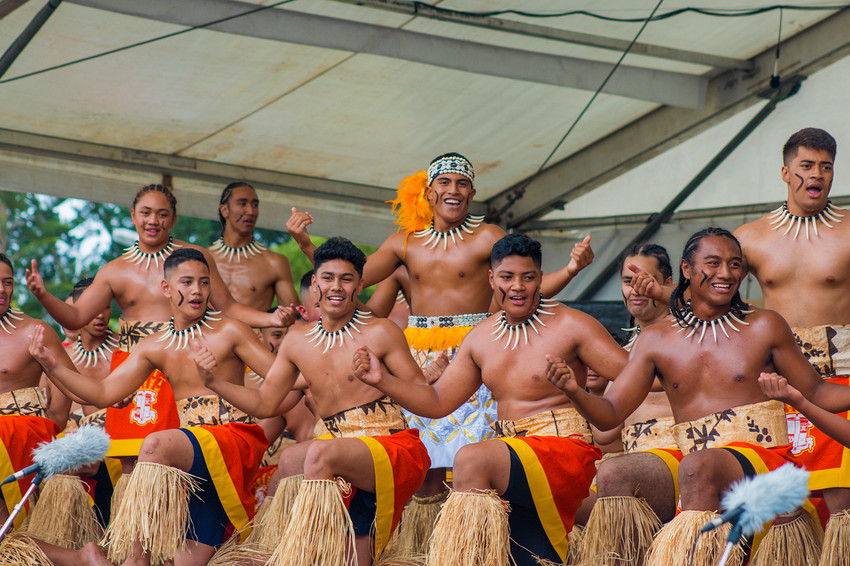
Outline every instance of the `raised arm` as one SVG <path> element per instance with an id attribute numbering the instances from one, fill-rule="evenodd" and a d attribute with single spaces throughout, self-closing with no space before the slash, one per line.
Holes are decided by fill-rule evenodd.
<path id="1" fill-rule="evenodd" d="M 73 305 L 67 303 L 47 291 L 39 271 L 37 261 L 32 259 L 30 268 L 25 271 L 27 288 L 51 316 L 62 326 L 71 330 L 78 330 L 87 324 L 110 304 L 114 296 L 113 292 L 107 281 L 108 267 L 101 269 L 95 277 L 93 283 L 85 289 Z"/>
<path id="2" fill-rule="evenodd" d="M 373 293 L 366 306 L 369 309 L 377 316 L 383 318 L 387 318 L 394 307 L 401 286 L 395 274 L 390 277 L 378 283 Z"/>
<path id="3" fill-rule="evenodd" d="M 615 380 L 626 365 L 628 358 L 628 353 L 617 344 L 605 328 L 595 319 L 586 313 L 575 311 L 574 315 L 576 324 L 582 329 L 580 340 L 577 345 L 576 354 L 581 361 L 598 375 L 610 381 Z"/>
<path id="4" fill-rule="evenodd" d="M 481 383 L 480 370 L 462 346 L 457 355 L 434 384 L 427 385 L 422 381 L 421 372 L 415 382 L 402 379 L 392 374 L 381 364 L 376 355 L 364 346 L 356 351 L 353 362 L 353 371 L 358 378 L 388 395 L 410 412 L 428 418 L 438 418 L 446 416 L 459 407 L 477 390 Z"/>
<path id="5" fill-rule="evenodd" d="M 594 254 L 590 245 L 591 236 L 587 235 L 583 241 L 575 244 L 570 254 L 571 258 L 567 265 L 559 270 L 550 273 L 544 274 L 541 287 L 541 291 L 546 298 L 550 298 L 556 295 L 583 269 L 592 263 Z"/>
<path id="6" fill-rule="evenodd" d="M 316 248 L 310 239 L 307 227 L 313 222 L 313 218 L 311 214 L 303 211 L 299 211 L 294 207 L 291 208 L 291 216 L 286 225 L 287 230 L 302 252 L 309 260 L 312 265 L 313 261 L 313 254 Z"/>
<path id="7" fill-rule="evenodd" d="M 138 348 L 119 366 L 105 378 L 101 380 L 85 376 L 59 362 L 53 350 L 45 345 L 45 329 L 39 326 L 34 332 L 29 345 L 29 351 L 33 358 L 41 364 L 45 374 L 61 389 L 65 388 L 72 394 L 87 403 L 102 408 L 114 405 L 128 396 L 143 384 L 148 375 L 155 369 L 145 356 L 142 349 Z"/>
<path id="8" fill-rule="evenodd" d="M 274 285 L 275 292 L 279 305 L 300 305 L 299 298 L 294 287 L 292 271 L 288 260 L 285 256 L 278 254 L 274 254 L 273 259 L 276 266 L 276 277 Z"/>

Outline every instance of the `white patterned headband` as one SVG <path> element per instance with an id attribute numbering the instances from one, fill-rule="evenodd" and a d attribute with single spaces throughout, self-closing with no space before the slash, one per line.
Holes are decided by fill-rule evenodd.
<path id="1" fill-rule="evenodd" d="M 434 179 L 441 174 L 450 173 L 458 174 L 468 178 L 471 183 L 474 183 L 474 172 L 471 163 L 464 157 L 455 155 L 443 157 L 433 162 L 428 169 L 428 185 L 430 186 Z"/>

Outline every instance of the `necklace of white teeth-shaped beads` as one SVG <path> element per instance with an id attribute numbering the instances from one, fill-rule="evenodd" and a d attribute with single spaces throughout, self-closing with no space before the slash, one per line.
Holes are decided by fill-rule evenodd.
<path id="1" fill-rule="evenodd" d="M 429 227 L 414 233 L 414 237 L 419 238 L 430 236 L 422 245 L 427 246 L 433 249 L 442 241 L 444 245 L 444 249 L 447 249 L 448 240 L 451 239 L 452 243 L 456 243 L 456 237 L 463 242 L 463 232 L 473 234 L 472 228 L 478 227 L 484 220 L 484 216 L 468 215 L 462 224 L 446 232 L 439 232 L 434 229 L 433 222 Z"/>
<path id="2" fill-rule="evenodd" d="M 817 227 L 818 221 L 822 222 L 827 228 L 834 228 L 828 221 L 840 223 L 844 215 L 838 212 L 846 209 L 834 206 L 828 200 L 825 208 L 819 213 L 811 217 L 803 217 L 792 215 L 788 210 L 786 201 L 778 208 L 767 215 L 773 219 L 769 224 L 774 225 L 772 229 L 777 230 L 787 223 L 787 227 L 783 233 L 785 236 L 796 225 L 793 238 L 796 240 L 802 226 L 804 227 L 807 241 L 809 238 L 809 226 L 811 225 L 814 235 L 819 236 Z"/>
<path id="3" fill-rule="evenodd" d="M 12 329 L 16 329 L 16 327 L 12 321 L 13 320 L 24 320 L 21 316 L 23 312 L 17 309 L 10 307 L 0 318 L 0 327 L 8 334 L 12 334 L 8 327 L 11 327 Z"/>
<path id="4" fill-rule="evenodd" d="M 691 328 L 691 330 L 685 337 L 686 339 L 694 335 L 697 329 L 701 327 L 698 343 L 701 344 L 708 327 L 710 326 L 715 344 L 717 341 L 717 336 L 716 327 L 719 327 L 725 336 L 729 339 L 729 335 L 726 331 L 724 323 L 736 332 L 741 332 L 732 322 L 733 320 L 741 325 L 748 326 L 749 324 L 731 312 L 727 313 L 718 319 L 707 321 L 697 318 L 689 308 L 684 316 L 683 321 L 685 326 L 679 329 L 679 333 Z M 753 312 L 753 310 L 744 310 L 739 313 L 744 316 Z M 672 327 L 682 326 L 678 321 L 672 324 Z"/>
<path id="5" fill-rule="evenodd" d="M 257 255 L 268 249 L 253 238 L 249 244 L 242 247 L 231 247 L 225 244 L 222 238 L 218 238 L 209 248 L 215 253 L 231 261 L 235 255 L 237 261 L 241 260 L 240 256 L 243 255 L 246 259 L 250 256 Z"/>
<path id="6" fill-rule="evenodd" d="M 332 332 L 325 331 L 322 325 L 321 317 L 317 322 L 315 327 L 305 335 L 306 337 L 313 336 L 307 343 L 318 341 L 313 347 L 318 347 L 326 342 L 325 346 L 322 352 L 323 355 L 329 349 L 338 345 L 342 347 L 346 333 L 350 339 L 354 338 L 350 331 L 353 330 L 360 333 L 356 325 L 366 325 L 365 319 L 373 317 L 370 313 L 356 309 L 352 318 L 344 327 Z"/>
<path id="7" fill-rule="evenodd" d="M 219 321 L 221 312 L 207 309 L 202 318 L 192 326 L 182 330 L 175 330 L 173 317 L 169 320 L 169 324 L 163 336 L 156 340 L 160 342 L 164 341 L 170 338 L 170 340 L 164 349 L 168 349 L 176 339 L 177 341 L 176 350 L 179 350 L 189 345 L 190 341 L 196 337 L 200 338 L 203 334 L 203 326 L 209 329 L 213 329 L 206 321 Z"/>
<path id="8" fill-rule="evenodd" d="M 555 307 L 559 302 L 545 299 L 541 296 L 537 308 L 528 319 L 516 325 L 512 325 L 507 322 L 504 309 L 499 318 L 493 325 L 495 329 L 490 335 L 496 335 L 493 341 L 499 341 L 507 332 L 507 341 L 502 349 L 515 349 L 519 342 L 520 335 L 522 334 L 524 340 L 524 344 L 528 345 L 528 336 L 527 327 L 529 327 L 539 336 L 539 332 L 535 325 L 535 321 L 545 328 L 546 324 L 541 321 L 538 315 L 554 315 L 555 313 L 543 309 Z"/>
<path id="9" fill-rule="evenodd" d="M 102 344 L 93 350 L 86 350 L 82 344 L 82 340 L 80 335 L 78 335 L 77 342 L 74 348 L 74 355 L 72 359 L 73 363 L 78 366 L 85 360 L 85 368 L 97 366 L 100 357 L 107 362 L 107 352 L 110 350 L 115 350 L 119 345 L 112 332 L 108 331 L 106 338 Z"/>
<path id="10" fill-rule="evenodd" d="M 163 261 L 172 254 L 174 247 L 183 247 L 173 243 L 173 237 L 169 236 L 168 242 L 164 248 L 154 253 L 150 253 L 144 252 L 140 249 L 137 241 L 131 246 L 125 249 L 125 253 L 121 257 L 125 258 L 133 264 L 140 264 L 144 261 L 146 270 L 149 266 L 152 259 L 158 268 L 160 259 Z"/>

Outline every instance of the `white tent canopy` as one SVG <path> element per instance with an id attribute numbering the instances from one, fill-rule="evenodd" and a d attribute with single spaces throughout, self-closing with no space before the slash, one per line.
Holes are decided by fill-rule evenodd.
<path id="1" fill-rule="evenodd" d="M 260 225 L 282 230 L 292 205 L 312 211 L 317 235 L 340 234 L 375 245 L 395 228 L 386 203 L 399 181 L 447 150 L 466 154 L 475 164 L 478 208 L 506 227 L 541 236 L 549 268 L 567 259 L 573 240 L 590 231 L 600 262 L 616 254 L 653 212 L 660 210 L 763 105 L 773 70 L 780 12 L 775 10 L 744 17 L 716 17 L 690 12 L 649 23 L 605 87 L 538 177 L 528 182 L 594 94 L 643 24 L 603 21 L 585 16 L 529 17 L 509 13 L 483 17 L 469 13 L 516 8 L 540 15 L 586 7 L 586 2 L 545 0 L 444 0 L 437 9 L 405 0 L 246 2 L 231 0 L 64 0 L 0 80 L 0 187 L 126 205 L 139 185 L 166 180 L 174 186 L 181 213 L 214 219 L 221 187 L 238 178 L 256 185 L 263 203 Z M 675 253 L 693 226 L 720 217 L 731 226 L 784 197 L 777 178 L 779 148 L 791 132 L 806 125 L 822 125 L 842 141 L 848 125 L 844 115 L 850 10 L 836 9 L 782 10 L 780 74 L 786 84 L 795 76 L 803 81 L 799 93 L 785 101 L 683 205 L 657 237 Z M 45 4 L 45 0 L 10 0 L 0 6 L 0 45 L 9 46 Z M 615 18 L 647 18 L 656 0 L 611 0 L 591 10 Z M 593 277 L 596 264 L 565 292 L 572 297 Z M 658 15 L 689 6 L 682 1 L 665 0 Z M 740 2 L 711 1 L 711 10 L 740 9 Z M 620 291 L 609 283 L 596 298 L 617 297 Z M 770 8 L 771 1 L 748 2 L 746 8 Z M 822 2 L 798 2 L 799 6 L 824 7 Z"/>

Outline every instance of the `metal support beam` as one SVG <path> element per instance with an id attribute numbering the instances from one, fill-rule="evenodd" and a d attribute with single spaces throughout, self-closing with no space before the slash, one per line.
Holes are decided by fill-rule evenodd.
<path id="1" fill-rule="evenodd" d="M 544 26 L 513 20 L 467 14 L 408 0 L 336 0 L 343 3 L 367 6 L 410 15 L 498 31 L 621 52 L 629 46 L 630 42 L 626 40 L 578 32 L 570 30 Z M 631 46 L 630 53 L 723 69 L 737 69 L 752 70 L 752 62 L 744 60 L 644 43 L 636 43 Z"/>
<path id="2" fill-rule="evenodd" d="M 614 66 L 610 63 L 542 53 L 415 32 L 394 28 L 276 8 L 203 28 L 229 33 L 316 47 L 389 57 L 467 72 L 582 90 L 595 91 Z M 638 67 L 620 66 L 605 88 L 604 93 L 679 107 L 696 109 L 703 106 L 708 79 L 701 76 Z M 193 0 L 70 0 L 76 4 L 178 25 L 197 26 L 257 9 L 258 5 L 234 0 L 206 0 L 202 7 Z"/>
<path id="3" fill-rule="evenodd" d="M 733 137 L 659 213 L 652 215 L 645 227 L 624 246 L 622 251 L 609 262 L 605 266 L 579 295 L 578 300 L 590 300 L 608 280 L 614 274 L 620 269 L 619 256 L 634 245 L 648 240 L 656 233 L 660 226 L 668 221 L 676 210 L 735 149 L 774 111 L 778 103 L 795 94 L 799 89 L 799 81 L 795 82 L 788 81 L 775 92 L 768 103 Z"/>
<path id="4" fill-rule="evenodd" d="M 768 87 L 773 69 L 775 48 L 771 47 L 754 58 L 756 69 L 755 73 L 727 72 L 710 79 L 705 108 L 695 111 L 665 107 L 652 112 L 575 153 L 546 169 L 529 184 L 530 177 L 486 201 L 494 219 L 507 227 L 523 230 L 525 225 L 550 211 L 587 193 L 633 168 L 758 102 L 758 94 Z M 779 70 L 782 77 L 811 75 L 850 53 L 850 36 L 845 31 L 850 28 L 850 9 L 844 9 L 783 42 Z"/>
<path id="5" fill-rule="evenodd" d="M 63 0 L 49 0 L 34 17 L 26 27 L 0 58 L 0 77 L 2 77 L 11 66 L 30 41 L 47 21 L 62 1 Z"/>

